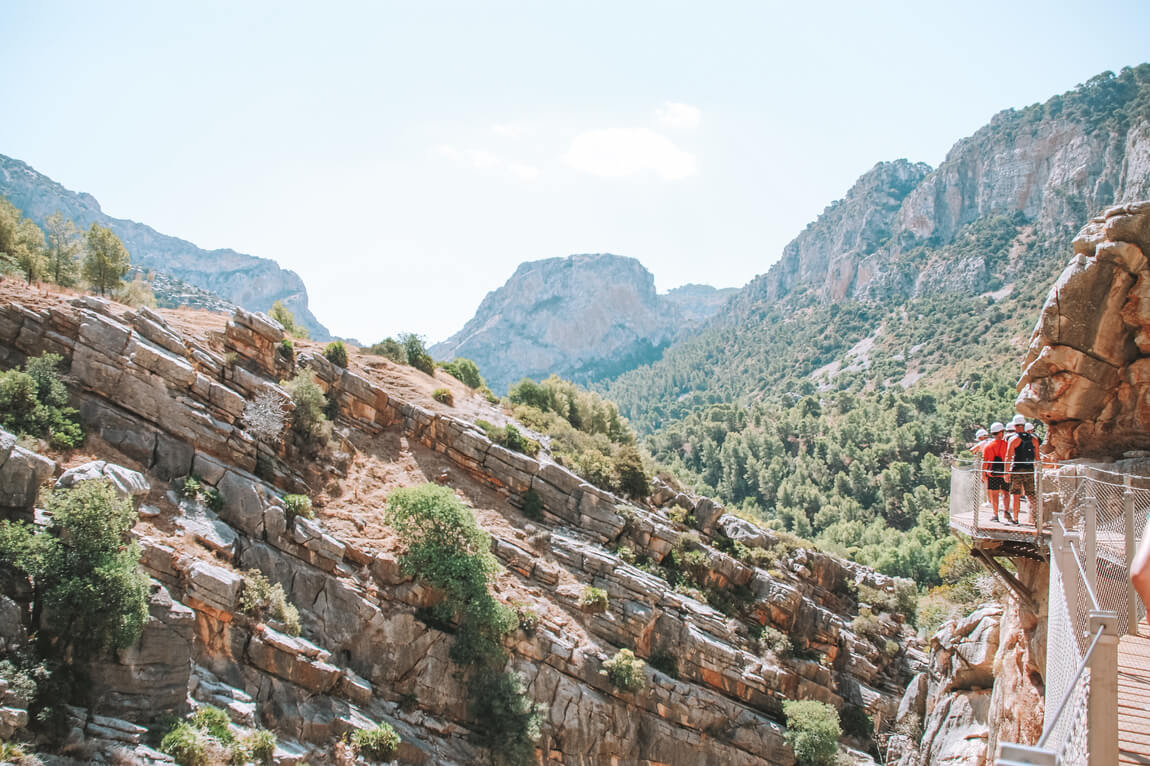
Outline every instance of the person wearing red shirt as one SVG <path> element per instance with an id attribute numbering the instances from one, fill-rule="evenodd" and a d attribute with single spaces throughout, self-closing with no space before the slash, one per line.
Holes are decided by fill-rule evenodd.
<path id="1" fill-rule="evenodd" d="M 982 472 L 984 481 L 987 485 L 988 499 L 993 511 L 993 518 L 994 522 L 999 522 L 999 507 L 1005 493 L 1008 489 L 1006 458 L 1007 454 L 1007 444 L 1003 437 L 1004 427 L 1001 422 L 995 422 L 990 427 L 991 440 L 986 444 L 982 451 Z M 1006 511 L 1009 522 L 1009 506 Z"/>
<path id="2" fill-rule="evenodd" d="M 1037 528 L 1035 474 L 1035 461 L 1038 456 L 1038 440 L 1034 435 L 1025 431 L 1027 424 L 1023 415 L 1019 414 L 1011 421 L 1015 431 L 1007 441 L 1007 454 L 1006 459 L 1009 475 L 1009 486 L 1010 494 L 1007 498 L 1007 517 L 1009 521 L 1011 508 L 1013 508 L 1014 523 L 1019 523 L 1021 499 L 1025 493 L 1032 522 Z"/>

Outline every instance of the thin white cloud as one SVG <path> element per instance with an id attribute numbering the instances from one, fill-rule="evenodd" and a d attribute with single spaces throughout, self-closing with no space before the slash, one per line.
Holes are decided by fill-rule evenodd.
<path id="1" fill-rule="evenodd" d="M 668 129 L 689 131 L 697 128 L 701 118 L 701 111 L 696 107 L 685 103 L 675 102 L 666 102 L 656 110 L 656 121 L 660 126 Z"/>
<path id="2" fill-rule="evenodd" d="M 437 147 L 436 151 L 438 155 L 461 166 L 485 172 L 493 172 L 522 181 L 534 181 L 539 175 L 539 169 L 532 165 L 508 159 L 497 154 L 484 149 L 467 149 L 448 144 L 444 144 Z"/>
<path id="3" fill-rule="evenodd" d="M 594 130 L 575 136 L 563 158 L 567 164 L 578 171 L 605 178 L 618 178 L 651 172 L 661 179 L 667 181 L 681 180 L 695 174 L 697 167 L 696 156 L 681 149 L 665 136 L 647 128 L 634 127 Z"/>

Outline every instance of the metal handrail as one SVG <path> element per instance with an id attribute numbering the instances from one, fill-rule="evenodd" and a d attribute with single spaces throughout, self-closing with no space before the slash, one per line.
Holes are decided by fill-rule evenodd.
<path id="1" fill-rule="evenodd" d="M 1074 561 L 1079 574 L 1086 589 L 1090 604 L 1092 609 L 1099 610 L 1102 608 L 1091 584 L 1090 578 L 1087 576 L 1085 568 L 1080 557 L 1081 553 L 1077 548 L 1072 538 L 1066 542 L 1073 555 L 1072 557 Z M 1061 525 L 1061 519 L 1058 523 Z"/>
<path id="2" fill-rule="evenodd" d="M 1047 740 L 1054 731 L 1082 676 L 1088 666 L 1093 653 L 1104 631 L 1104 626 L 1099 626 L 1095 632 L 1093 638 L 1070 683 L 1054 715 L 1049 724 L 1045 726 L 1045 731 L 1037 743 L 1035 747 L 1044 748 Z"/>

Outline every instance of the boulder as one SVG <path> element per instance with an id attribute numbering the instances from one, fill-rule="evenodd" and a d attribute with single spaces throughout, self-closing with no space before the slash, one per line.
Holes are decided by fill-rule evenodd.
<path id="1" fill-rule="evenodd" d="M 104 461 L 92 461 L 65 471 L 56 482 L 56 488 L 71 488 L 84 481 L 95 480 L 107 480 L 119 496 L 134 498 L 145 496 L 150 492 L 151 484 L 141 473 Z"/>

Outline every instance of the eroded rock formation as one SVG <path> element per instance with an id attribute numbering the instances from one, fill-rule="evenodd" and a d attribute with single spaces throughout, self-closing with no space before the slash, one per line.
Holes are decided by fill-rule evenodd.
<path id="1" fill-rule="evenodd" d="M 1073 241 L 1074 256 L 1051 290 L 1032 337 L 1019 386 L 1018 411 L 1049 424 L 1049 443 L 1059 459 L 1081 456 L 1119 456 L 1123 451 L 1150 449 L 1150 267 L 1144 254 L 1150 245 L 1150 201 L 1112 207 L 1088 223 Z"/>

